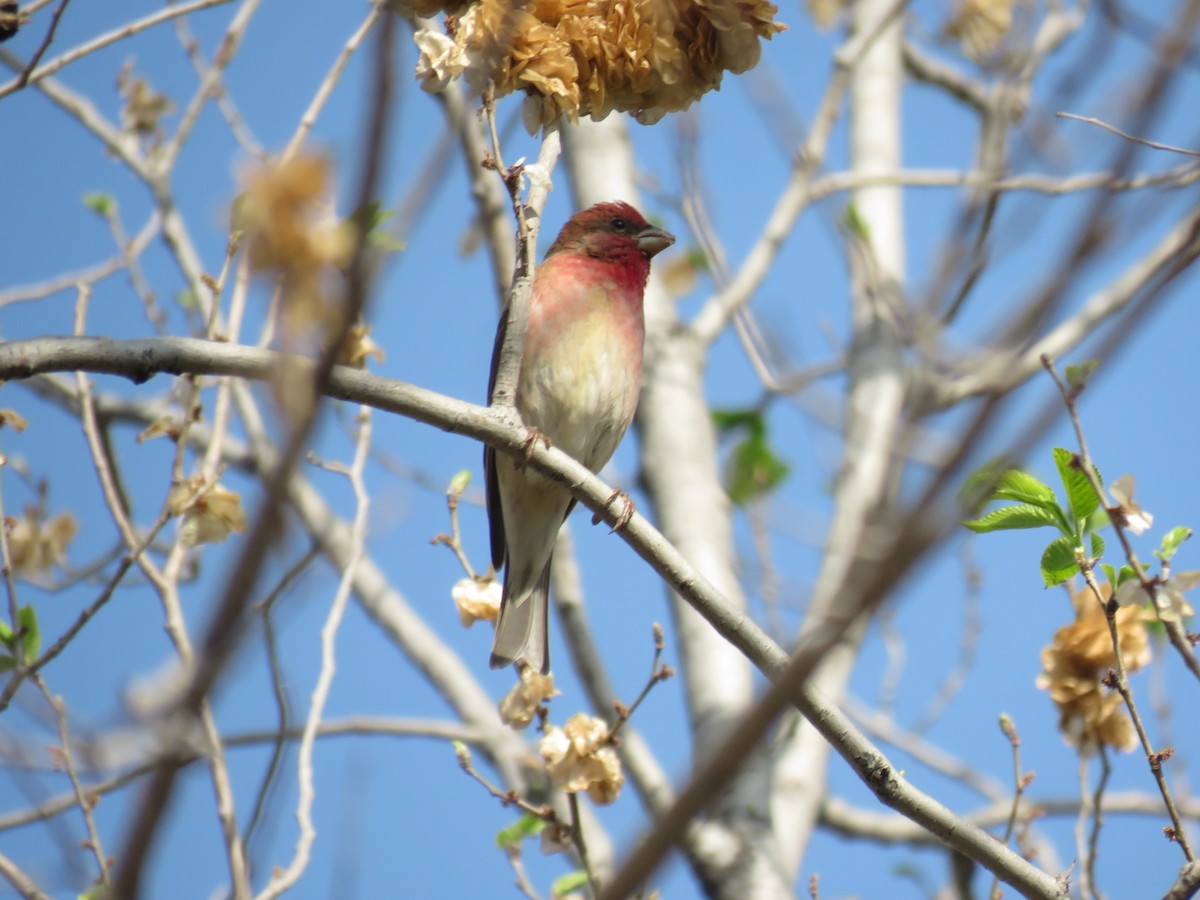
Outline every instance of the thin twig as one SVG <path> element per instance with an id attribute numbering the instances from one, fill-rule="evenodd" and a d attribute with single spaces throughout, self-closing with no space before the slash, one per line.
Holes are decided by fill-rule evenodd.
<path id="1" fill-rule="evenodd" d="M 586 843 L 584 836 L 577 792 L 571 791 L 567 795 L 571 819 L 570 829 L 571 839 L 579 855 L 580 862 L 586 874 L 591 898 L 594 900 L 599 894 L 599 882 L 590 860 Z"/>
<path id="2" fill-rule="evenodd" d="M 100 835 L 93 814 L 93 808 L 97 798 L 85 791 L 79 777 L 71 744 L 69 725 L 65 703 L 62 698 L 51 693 L 42 677 L 35 674 L 31 679 L 53 711 L 58 725 L 60 745 L 57 755 L 61 760 L 66 771 L 78 807 L 83 816 L 88 837 L 85 846 L 90 849 L 96 860 L 99 871 L 99 884 L 107 886 L 110 881 L 110 862 L 104 853 Z"/>
<path id="3" fill-rule="evenodd" d="M 35 84 L 81 58 L 154 26 L 181 16 L 185 16 L 202 9 L 228 3 L 233 0 L 193 0 L 192 3 L 168 6 L 156 12 L 107 32 L 62 54 L 34 71 L 26 73 L 24 67 L 20 68 L 23 75 L 0 87 L 0 99 L 30 84 Z"/>
<path id="4" fill-rule="evenodd" d="M 1059 117 L 1079 121 L 1099 127 L 1131 142 L 1155 149 L 1162 150 L 1193 157 L 1200 157 L 1200 151 L 1164 144 L 1129 134 L 1112 125 L 1094 117 L 1087 117 L 1060 111 L 1055 114 Z"/>
<path id="5" fill-rule="evenodd" d="M 353 532 L 355 545 L 354 557 L 344 572 L 321 631 L 321 667 L 312 695 L 297 758 L 298 795 L 296 817 L 300 831 L 291 862 L 284 869 L 277 869 L 270 882 L 257 896 L 257 900 L 273 900 L 295 885 L 307 867 L 316 833 L 312 818 L 312 808 L 315 796 L 313 762 L 314 742 L 336 670 L 335 655 L 336 638 L 348 604 L 358 563 L 363 558 L 370 501 L 363 477 L 371 441 L 372 425 L 369 408 L 362 407 L 359 417 L 359 432 L 354 459 L 347 474 L 353 488 L 356 504 Z"/>

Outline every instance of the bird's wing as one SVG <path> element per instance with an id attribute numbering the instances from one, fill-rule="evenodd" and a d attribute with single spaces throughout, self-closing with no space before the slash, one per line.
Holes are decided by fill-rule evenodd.
<path id="1" fill-rule="evenodd" d="M 495 450 L 485 444 L 484 451 L 484 464 L 486 495 L 486 507 L 488 515 L 492 560 L 493 568 L 498 571 L 505 563 L 506 553 L 505 531 L 496 468 Z M 507 304 L 500 315 L 492 356 L 487 395 L 489 406 L 492 401 L 500 354 L 504 342 L 508 320 L 508 309 Z"/>

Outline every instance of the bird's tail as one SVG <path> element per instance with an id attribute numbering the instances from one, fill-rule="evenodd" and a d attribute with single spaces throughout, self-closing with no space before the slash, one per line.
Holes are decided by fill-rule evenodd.
<path id="1" fill-rule="evenodd" d="M 543 674 L 549 672 L 548 619 L 548 602 L 550 567 L 548 562 L 535 586 L 523 597 L 510 591 L 511 564 L 506 572 L 503 594 L 490 661 L 491 668 L 502 668 L 523 657 L 528 665 Z"/>

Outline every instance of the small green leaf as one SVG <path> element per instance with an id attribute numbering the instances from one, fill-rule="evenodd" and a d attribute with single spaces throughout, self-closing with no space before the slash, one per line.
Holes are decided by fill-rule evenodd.
<path id="1" fill-rule="evenodd" d="M 1101 504 L 1099 497 L 1081 468 L 1077 454 L 1063 448 L 1054 448 L 1053 455 L 1066 493 L 1072 516 L 1076 522 L 1088 519 Z M 1094 469 L 1098 479 L 1099 471 Z"/>
<path id="2" fill-rule="evenodd" d="M 1076 544 L 1071 538 L 1064 536 L 1056 539 L 1047 546 L 1041 560 L 1042 575 L 1046 588 L 1063 583 L 1080 570 L 1076 557 Z"/>
<path id="3" fill-rule="evenodd" d="M 496 835 L 496 844 L 501 849 L 505 849 L 519 845 L 525 839 L 539 834 L 545 827 L 545 820 L 530 814 L 524 814 L 514 823 L 500 830 Z"/>
<path id="4" fill-rule="evenodd" d="M 27 605 L 20 608 L 18 615 L 18 622 L 23 632 L 21 640 L 24 654 L 24 659 L 28 662 L 35 660 L 39 655 L 41 644 L 41 637 L 36 615 L 32 606 Z"/>
<path id="5" fill-rule="evenodd" d="M 462 469 L 454 475 L 449 484 L 447 490 L 447 495 L 459 496 L 464 492 L 470 483 L 472 475 L 470 469 Z"/>
<path id="6" fill-rule="evenodd" d="M 1159 550 L 1155 551 L 1155 555 L 1164 561 L 1169 561 L 1182 543 L 1192 536 L 1192 529 L 1180 525 L 1168 532 L 1162 539 Z"/>
<path id="7" fill-rule="evenodd" d="M 6 622 L 0 621 L 0 642 L 12 648 L 14 638 L 12 629 Z"/>
<path id="8" fill-rule="evenodd" d="M 1091 556 L 1094 561 L 1102 557 L 1105 547 L 1105 543 L 1101 537 L 1093 531 L 1090 535 L 1091 545 Z"/>
<path id="9" fill-rule="evenodd" d="M 380 230 L 376 230 L 368 234 L 367 239 L 367 243 L 376 250 L 382 253 L 388 254 L 401 252 L 405 250 L 407 245 L 389 232 Z"/>
<path id="10" fill-rule="evenodd" d="M 229 215 L 231 236 L 238 237 L 245 231 L 246 223 L 245 207 L 246 203 L 246 193 L 238 193 L 233 199 L 230 205 L 230 213 Z"/>
<path id="11" fill-rule="evenodd" d="M 1116 585 L 1119 587 L 1131 578 L 1136 578 L 1137 576 L 1135 569 L 1128 565 L 1122 565 L 1118 573 Z"/>
<path id="12" fill-rule="evenodd" d="M 734 505 L 742 506 L 776 488 L 786 477 L 790 470 L 789 465 L 773 451 L 769 444 L 767 423 L 762 411 L 754 408 L 736 410 L 714 410 L 711 415 L 719 434 L 728 435 L 734 432 L 746 432 L 732 448 L 725 467 L 725 487 Z"/>
<path id="13" fill-rule="evenodd" d="M 864 242 L 869 241 L 870 237 L 870 230 L 866 221 L 859 212 L 855 204 L 851 202 L 846 205 L 843 216 L 843 224 L 851 235 Z"/>
<path id="14" fill-rule="evenodd" d="M 13 657 L 5 655 L 0 655 L 0 674 L 13 670 L 16 666 L 16 661 Z"/>
<path id="15" fill-rule="evenodd" d="M 1099 367 L 1099 360 L 1092 359 L 1078 365 L 1066 366 L 1065 375 L 1068 386 L 1077 394 L 1082 391 L 1093 372 Z"/>
<path id="16" fill-rule="evenodd" d="M 1048 508 L 1058 505 L 1053 490 L 1034 476 L 1019 469 L 1010 469 L 1001 475 L 994 492 L 993 499 L 1011 500 Z"/>
<path id="17" fill-rule="evenodd" d="M 113 196 L 109 194 L 100 192 L 94 192 L 83 195 L 82 202 L 86 208 L 103 218 L 107 218 L 113 214 L 116 202 Z"/>
<path id="18" fill-rule="evenodd" d="M 717 409 L 710 412 L 717 432 L 723 435 L 738 428 L 747 428 L 753 431 L 763 431 L 765 427 L 761 411 L 753 408 L 746 409 Z"/>
<path id="19" fill-rule="evenodd" d="M 1108 582 L 1113 589 L 1114 593 L 1118 583 L 1117 570 L 1110 564 L 1102 563 L 1100 566 L 1105 575 Z"/>
<path id="20" fill-rule="evenodd" d="M 1088 518 L 1085 523 L 1085 529 L 1089 531 L 1096 532 L 1108 527 L 1112 524 L 1106 509 L 1101 504 Z"/>
<path id="21" fill-rule="evenodd" d="M 987 533 L 1002 530 L 1027 529 L 1048 526 L 1057 528 L 1060 522 L 1054 512 L 1028 503 L 998 508 L 977 519 L 965 521 L 960 524 L 978 533 Z"/>
<path id="22" fill-rule="evenodd" d="M 735 505 L 744 506 L 753 500 L 774 490 L 788 475 L 790 468 L 787 463 L 773 453 L 764 434 L 751 434 L 734 448 L 729 459 L 726 470 L 727 490 L 731 500 Z"/>
<path id="23" fill-rule="evenodd" d="M 587 873 L 582 870 L 575 870 L 559 877 L 551 884 L 551 896 L 557 900 L 580 888 L 585 887 L 588 883 Z"/>

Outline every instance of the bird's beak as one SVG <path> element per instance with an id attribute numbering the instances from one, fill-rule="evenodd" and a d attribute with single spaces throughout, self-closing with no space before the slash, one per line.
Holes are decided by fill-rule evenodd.
<path id="1" fill-rule="evenodd" d="M 662 229 L 654 227 L 647 227 L 638 234 L 637 239 L 638 248 L 647 258 L 651 258 L 673 244 L 676 239 L 674 235 Z"/>

